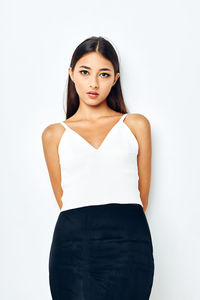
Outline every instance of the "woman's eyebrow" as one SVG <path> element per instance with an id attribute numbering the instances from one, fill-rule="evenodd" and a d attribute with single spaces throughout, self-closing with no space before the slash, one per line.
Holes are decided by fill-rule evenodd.
<path id="1" fill-rule="evenodd" d="M 102 68 L 98 70 L 102 71 L 104 70 L 105 71 L 113 71 L 111 69 L 107 68 Z M 91 69 L 91 68 L 87 66 L 81 65 L 83 66 L 78 67 L 80 68 L 84 68 L 92 70 Z"/>

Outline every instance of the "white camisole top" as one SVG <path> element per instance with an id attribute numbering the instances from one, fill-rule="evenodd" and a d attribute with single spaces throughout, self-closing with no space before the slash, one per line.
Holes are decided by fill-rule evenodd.
<path id="1" fill-rule="evenodd" d="M 59 142 L 58 150 L 61 172 L 61 186 L 63 191 L 62 200 L 63 204 L 60 211 L 92 205 L 98 205 L 112 203 L 136 203 L 143 206 L 140 197 L 140 193 L 138 187 L 138 182 L 139 178 L 138 174 L 137 157 L 139 146 L 136 138 L 130 129 L 124 122 L 127 112 L 120 119 L 110 130 L 98 149 L 94 147 L 81 136 L 63 122 L 59 122 L 64 126 L 65 130 Z"/>

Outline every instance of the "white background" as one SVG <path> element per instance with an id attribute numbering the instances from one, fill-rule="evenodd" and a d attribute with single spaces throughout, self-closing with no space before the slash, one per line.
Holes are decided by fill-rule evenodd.
<path id="1" fill-rule="evenodd" d="M 142 114 L 147 117 L 151 124 L 152 136 L 152 173 L 149 203 L 146 213 L 151 231 L 154 248 L 155 270 L 151 300 L 200 300 L 199 282 L 200 274 L 200 244 L 199 239 L 200 233 L 199 214 L 200 210 L 199 175 L 200 169 L 199 124 L 200 113 L 199 106 L 200 97 L 199 84 L 200 76 L 199 5 L 198 1 L 106 1 L 7 1 L 3 0 L 0 5 L 1 38 L 0 59 L 1 105 L 0 109 L 1 135 L 1 176 L 0 180 L 1 196 L 0 222 L 1 230 L 0 265 L 1 299 L 8 300 L 47 300 L 51 300 L 48 278 L 48 258 L 54 226 L 59 213 L 59 208 L 53 194 L 44 159 L 41 138 L 42 132 L 47 125 L 65 120 L 63 95 L 72 53 L 83 40 L 93 35 L 106 37 L 115 47 L 119 56 L 121 68 L 121 80 L 124 98 L 129 112 Z"/>

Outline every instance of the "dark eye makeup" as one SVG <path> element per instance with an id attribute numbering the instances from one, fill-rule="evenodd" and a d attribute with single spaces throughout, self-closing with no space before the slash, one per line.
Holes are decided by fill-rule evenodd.
<path id="1" fill-rule="evenodd" d="M 88 74 L 88 71 L 86 70 L 82 70 L 78 72 L 82 73 L 80 74 L 87 75 L 84 73 L 81 72 L 87 72 Z M 110 75 L 110 74 L 103 72 L 105 73 L 100 73 L 103 74 L 108 75 L 106 76 L 102 76 L 105 77 L 109 77 Z"/>

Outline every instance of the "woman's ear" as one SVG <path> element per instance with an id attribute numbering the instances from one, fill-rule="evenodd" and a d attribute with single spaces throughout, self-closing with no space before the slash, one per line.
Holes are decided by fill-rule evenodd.
<path id="1" fill-rule="evenodd" d="M 114 86 L 120 76 L 120 73 L 118 72 L 115 77 L 115 79 L 113 85 Z"/>
<path id="2" fill-rule="evenodd" d="M 69 75 L 71 80 L 73 81 L 73 72 L 71 67 L 69 67 L 68 70 Z"/>

